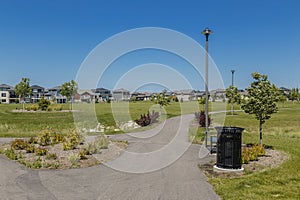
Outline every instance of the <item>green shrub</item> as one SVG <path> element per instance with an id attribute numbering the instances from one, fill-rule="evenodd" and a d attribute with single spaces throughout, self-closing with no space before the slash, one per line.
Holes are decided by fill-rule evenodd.
<path id="1" fill-rule="evenodd" d="M 27 167 L 29 167 L 35 169 L 39 169 L 43 167 L 42 161 L 40 157 L 39 157 L 32 163 L 28 163 Z"/>
<path id="2" fill-rule="evenodd" d="M 38 142 L 36 138 L 37 137 L 30 137 L 30 140 L 29 138 L 28 143 L 33 144 L 37 144 Z"/>
<path id="3" fill-rule="evenodd" d="M 100 134 L 102 135 L 97 136 L 94 143 L 96 148 L 99 149 L 97 148 L 102 149 L 106 149 L 108 148 L 108 144 L 109 140 L 107 138 L 104 134 Z"/>
<path id="4" fill-rule="evenodd" d="M 265 147 L 257 144 L 255 145 L 254 145 L 248 148 L 244 148 L 242 151 L 242 163 L 245 164 L 249 163 L 249 161 L 254 161 L 258 159 L 258 157 L 263 156 L 264 156 L 266 152 L 265 151 Z"/>
<path id="5" fill-rule="evenodd" d="M 53 134 L 52 135 L 52 142 L 53 144 L 57 144 L 62 143 L 66 141 L 64 136 L 60 133 L 55 133 Z"/>
<path id="6" fill-rule="evenodd" d="M 22 150 L 26 149 L 29 145 L 30 144 L 26 141 L 22 139 L 16 139 L 10 143 L 12 148 L 16 150 Z"/>
<path id="7" fill-rule="evenodd" d="M 62 110 L 62 106 L 61 105 L 57 105 L 53 107 L 53 110 L 57 111 L 61 111 Z"/>
<path id="8" fill-rule="evenodd" d="M 43 131 L 40 133 L 39 133 L 37 137 L 38 137 L 38 143 L 43 146 L 46 146 L 51 144 L 52 143 L 51 140 L 51 132 L 49 130 L 45 130 Z"/>
<path id="9" fill-rule="evenodd" d="M 26 148 L 25 151 L 26 149 L 26 153 L 34 153 L 35 152 L 35 148 L 33 144 L 29 144 Z"/>
<path id="10" fill-rule="evenodd" d="M 79 163 L 80 157 L 79 155 L 75 153 L 71 153 L 68 157 L 69 160 L 71 164 L 71 167 L 78 167 Z"/>
<path id="11" fill-rule="evenodd" d="M 87 150 L 85 148 L 81 150 L 79 154 L 80 158 L 81 159 L 83 160 L 88 158 L 85 156 L 88 154 Z"/>
<path id="12" fill-rule="evenodd" d="M 26 106 L 25 110 L 26 109 L 28 111 L 37 111 L 39 108 L 39 106 L 35 104 L 30 105 Z"/>
<path id="13" fill-rule="evenodd" d="M 39 100 L 38 104 L 38 108 L 41 110 L 46 111 L 50 104 L 50 101 L 46 99 L 43 97 Z"/>
<path id="14" fill-rule="evenodd" d="M 68 150 L 75 149 L 78 145 L 83 143 L 84 141 L 84 135 L 81 133 L 76 129 L 72 129 L 68 134 L 66 140 L 63 144 L 63 148 L 64 150 Z"/>
<path id="15" fill-rule="evenodd" d="M 97 150 L 94 144 L 95 143 L 88 143 L 85 148 L 86 151 L 86 155 L 91 155 L 97 153 Z"/>
<path id="16" fill-rule="evenodd" d="M 43 156 L 47 154 L 47 149 L 43 148 L 44 147 L 40 147 L 36 149 L 35 150 L 35 154 L 38 156 Z"/>
<path id="17" fill-rule="evenodd" d="M 5 151 L 5 155 L 12 160 L 17 160 L 17 156 L 12 148 L 8 149 Z"/>

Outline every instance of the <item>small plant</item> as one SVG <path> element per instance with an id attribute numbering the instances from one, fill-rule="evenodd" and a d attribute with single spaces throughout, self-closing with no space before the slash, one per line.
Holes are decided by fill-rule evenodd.
<path id="1" fill-rule="evenodd" d="M 79 154 L 80 158 L 81 159 L 83 160 L 88 158 L 85 156 L 88 154 L 87 150 L 85 148 L 81 150 Z"/>
<path id="2" fill-rule="evenodd" d="M 201 127 L 205 127 L 205 118 L 206 116 L 204 111 L 199 111 L 201 112 L 195 112 L 195 118 Z M 208 125 L 209 127 L 211 123 L 211 119 L 208 115 Z"/>
<path id="3" fill-rule="evenodd" d="M 242 163 L 245 164 L 249 163 L 250 161 L 254 161 L 258 159 L 258 157 L 263 156 L 264 156 L 266 152 L 265 151 L 265 147 L 260 145 L 256 145 L 258 144 L 254 145 L 250 146 L 252 147 L 244 148 L 242 151 Z"/>
<path id="4" fill-rule="evenodd" d="M 29 145 L 30 144 L 26 141 L 22 139 L 16 139 L 10 143 L 12 148 L 16 150 L 22 150 L 26 149 Z"/>
<path id="5" fill-rule="evenodd" d="M 53 144 L 57 144 L 62 143 L 66 141 L 64 136 L 60 133 L 55 133 L 53 134 L 52 135 L 52 142 Z"/>
<path id="6" fill-rule="evenodd" d="M 42 161 L 40 157 L 38 157 L 34 162 L 28 165 L 28 167 L 35 169 L 39 169 L 43 167 Z"/>
<path id="7" fill-rule="evenodd" d="M 62 110 L 62 106 L 61 105 L 57 105 L 53 107 L 53 110 L 56 111 L 61 111 Z"/>
<path id="8" fill-rule="evenodd" d="M 11 149 L 7 149 L 5 152 L 5 154 L 9 159 L 13 160 L 17 160 L 17 156 L 12 148 L 9 148 Z"/>
<path id="9" fill-rule="evenodd" d="M 50 101 L 46 99 L 43 97 L 42 97 L 38 103 L 38 108 L 43 111 L 46 111 L 50 104 Z"/>
<path id="10" fill-rule="evenodd" d="M 37 111 L 39 107 L 37 106 L 39 105 L 34 104 L 32 105 L 25 106 L 27 107 L 25 109 L 28 111 Z"/>
<path id="11" fill-rule="evenodd" d="M 49 130 L 46 130 L 42 131 L 40 134 L 39 132 L 38 139 L 38 143 L 43 146 L 46 146 L 51 144 L 51 132 Z"/>
<path id="12" fill-rule="evenodd" d="M 28 143 L 33 144 L 37 144 L 38 142 L 36 138 L 37 137 L 30 137 L 30 140 L 29 138 Z"/>
<path id="13" fill-rule="evenodd" d="M 158 116 L 159 118 L 159 113 L 154 111 L 154 109 L 151 114 L 149 112 L 146 114 L 141 115 L 140 117 L 141 118 L 134 121 L 139 125 L 143 127 L 146 126 L 147 126 L 153 123 L 157 122 Z"/>
<path id="14" fill-rule="evenodd" d="M 33 144 L 30 144 L 26 147 L 25 151 L 26 149 L 26 153 L 34 153 L 35 149 L 34 145 Z"/>
<path id="15" fill-rule="evenodd" d="M 91 155 L 96 153 L 97 151 L 96 147 L 95 147 L 94 143 L 88 143 L 86 147 L 85 146 L 86 154 L 87 155 Z"/>
<path id="16" fill-rule="evenodd" d="M 104 134 L 100 134 L 102 135 L 97 136 L 95 140 L 94 144 L 97 150 L 98 149 L 106 149 L 108 148 L 108 144 L 109 140 L 106 138 Z"/>
<path id="17" fill-rule="evenodd" d="M 47 149 L 43 148 L 44 147 L 40 147 L 35 150 L 35 154 L 38 156 L 43 156 L 47 154 Z"/>
<path id="18" fill-rule="evenodd" d="M 63 144 L 63 149 L 66 150 L 70 150 L 75 149 L 78 145 L 83 143 L 84 141 L 84 135 L 77 130 L 78 129 L 74 129 L 72 130 L 68 133 L 66 141 Z"/>
<path id="19" fill-rule="evenodd" d="M 57 157 L 56 153 L 49 153 L 46 155 L 46 159 L 50 159 L 55 160 L 57 159 Z"/>
<path id="20" fill-rule="evenodd" d="M 69 160 L 71 164 L 71 167 L 78 167 L 80 158 L 80 155 L 75 153 L 71 153 L 68 157 Z"/>

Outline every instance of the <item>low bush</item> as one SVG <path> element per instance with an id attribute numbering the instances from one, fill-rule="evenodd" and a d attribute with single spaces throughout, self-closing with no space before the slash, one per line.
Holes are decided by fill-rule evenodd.
<path id="1" fill-rule="evenodd" d="M 75 153 L 71 153 L 68 157 L 69 160 L 71 164 L 71 167 L 77 167 L 79 165 L 80 155 Z"/>
<path id="2" fill-rule="evenodd" d="M 51 145 L 52 144 L 51 137 L 51 132 L 49 130 L 45 130 L 41 132 L 40 132 L 37 137 L 38 139 L 38 143 L 43 146 Z"/>
<path id="3" fill-rule="evenodd" d="M 52 142 L 53 144 L 57 144 L 62 143 L 66 141 L 65 137 L 60 133 L 53 133 L 52 136 Z"/>
<path id="4" fill-rule="evenodd" d="M 35 104 L 30 105 L 26 106 L 25 110 L 26 109 L 28 111 L 37 111 L 39 108 L 39 106 Z"/>
<path id="5" fill-rule="evenodd" d="M 57 106 L 53 106 L 53 110 L 56 111 L 61 111 L 62 109 L 62 105 L 55 105 Z"/>
<path id="6" fill-rule="evenodd" d="M 16 139 L 10 143 L 12 148 L 16 150 L 22 150 L 26 149 L 29 145 L 29 144 L 26 140 L 20 139 Z"/>
<path id="7" fill-rule="evenodd" d="M 26 153 L 34 153 L 35 152 L 35 148 L 33 144 L 29 144 L 26 148 L 25 151 L 26 149 Z"/>
<path id="8" fill-rule="evenodd" d="M 245 164 L 249 163 L 250 161 L 254 161 L 258 159 L 258 157 L 263 156 L 265 155 L 266 151 L 265 152 L 265 147 L 257 144 L 250 147 L 246 148 L 244 148 L 242 150 L 242 163 Z"/>
<path id="9" fill-rule="evenodd" d="M 66 140 L 63 144 L 63 150 L 71 150 L 76 148 L 79 144 L 83 144 L 85 138 L 83 134 L 76 129 L 74 129 L 70 131 L 67 136 Z"/>
<path id="10" fill-rule="evenodd" d="M 48 150 L 42 147 L 38 147 L 40 148 L 35 149 L 35 154 L 38 156 L 42 156 L 46 155 L 48 151 L 46 151 Z"/>
<path id="11" fill-rule="evenodd" d="M 157 122 L 158 116 L 159 118 L 159 113 L 154 111 L 154 109 L 151 114 L 149 112 L 146 114 L 141 115 L 140 117 L 141 118 L 134 121 L 138 124 L 138 125 L 143 127 L 146 126 L 147 126 L 153 123 Z"/>
<path id="12" fill-rule="evenodd" d="M 39 100 L 38 105 L 38 109 L 43 110 L 41 111 L 46 111 L 48 108 L 50 104 L 50 101 L 46 99 L 43 97 Z"/>
<path id="13" fill-rule="evenodd" d="M 13 160 L 17 160 L 17 156 L 12 148 L 9 148 L 11 149 L 7 149 L 5 152 L 5 154 L 9 159 Z"/>
<path id="14" fill-rule="evenodd" d="M 199 111 L 201 112 L 195 112 L 195 118 L 201 127 L 205 127 L 206 124 L 205 119 L 206 116 L 204 111 Z M 211 119 L 209 115 L 208 117 L 208 125 L 209 127 L 211 123 Z"/>

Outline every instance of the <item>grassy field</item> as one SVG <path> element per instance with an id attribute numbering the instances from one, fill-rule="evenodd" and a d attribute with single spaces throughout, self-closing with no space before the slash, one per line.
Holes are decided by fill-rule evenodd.
<path id="1" fill-rule="evenodd" d="M 263 172 L 249 174 L 245 176 L 237 178 L 216 178 L 210 177 L 209 181 L 213 186 L 216 192 L 224 199 L 296 199 L 300 199 L 300 116 L 300 104 L 289 104 L 284 107 L 280 106 L 279 112 L 273 115 L 271 119 L 264 124 L 263 133 L 264 131 L 263 140 L 264 144 L 271 145 L 277 150 L 285 152 L 290 156 L 289 160 L 279 167 Z M 251 116 L 240 111 L 238 114 L 233 116 L 227 115 L 224 125 L 235 126 L 246 128 L 243 134 L 243 143 L 259 143 L 259 135 L 258 122 Z"/>

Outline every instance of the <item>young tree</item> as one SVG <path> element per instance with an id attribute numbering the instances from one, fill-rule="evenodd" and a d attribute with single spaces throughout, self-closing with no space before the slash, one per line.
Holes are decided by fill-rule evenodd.
<path id="1" fill-rule="evenodd" d="M 64 96 L 66 96 L 68 101 L 73 100 L 72 98 L 75 93 L 76 93 L 78 88 L 77 83 L 73 80 L 69 81 L 71 82 L 66 82 L 62 84 L 61 89 L 61 94 Z"/>
<path id="2" fill-rule="evenodd" d="M 166 94 L 166 90 L 163 90 L 162 93 L 158 94 L 157 95 L 157 96 L 155 100 L 155 102 L 161 106 L 162 107 L 169 105 L 169 102 L 165 95 Z"/>
<path id="3" fill-rule="evenodd" d="M 287 97 L 283 94 L 280 94 L 279 98 L 279 102 L 283 103 L 282 104 L 282 107 L 284 107 L 284 103 L 287 101 Z"/>
<path id="4" fill-rule="evenodd" d="M 28 95 L 32 94 L 32 90 L 30 86 L 30 79 L 28 78 L 22 78 L 20 82 L 21 83 L 18 83 L 15 87 L 15 91 L 16 95 L 18 95 L 20 99 L 23 104 L 23 111 L 24 109 L 25 97 Z"/>
<path id="5" fill-rule="evenodd" d="M 232 85 L 228 87 L 225 92 L 226 96 L 228 99 L 228 103 L 231 103 L 231 113 L 233 116 L 234 110 L 234 103 L 240 104 L 241 101 L 241 97 L 239 93 L 238 92 L 238 88 L 234 86 L 232 86 Z"/>
<path id="6" fill-rule="evenodd" d="M 254 114 L 256 119 L 259 120 L 260 138 L 260 143 L 262 146 L 262 127 L 266 120 L 270 119 L 271 118 L 271 114 L 276 113 L 278 109 L 276 103 L 279 99 L 279 91 L 277 87 L 269 82 L 267 75 L 262 75 L 257 72 L 253 72 L 252 76 L 254 80 L 248 88 L 248 94 L 246 95 L 248 98 L 242 106 L 242 108 L 246 113 L 250 114 Z"/>
<path id="7" fill-rule="evenodd" d="M 202 105 L 202 109 L 204 110 L 205 109 L 204 105 L 205 107 L 206 101 L 206 97 L 204 96 L 202 96 L 198 101 L 199 104 Z"/>

